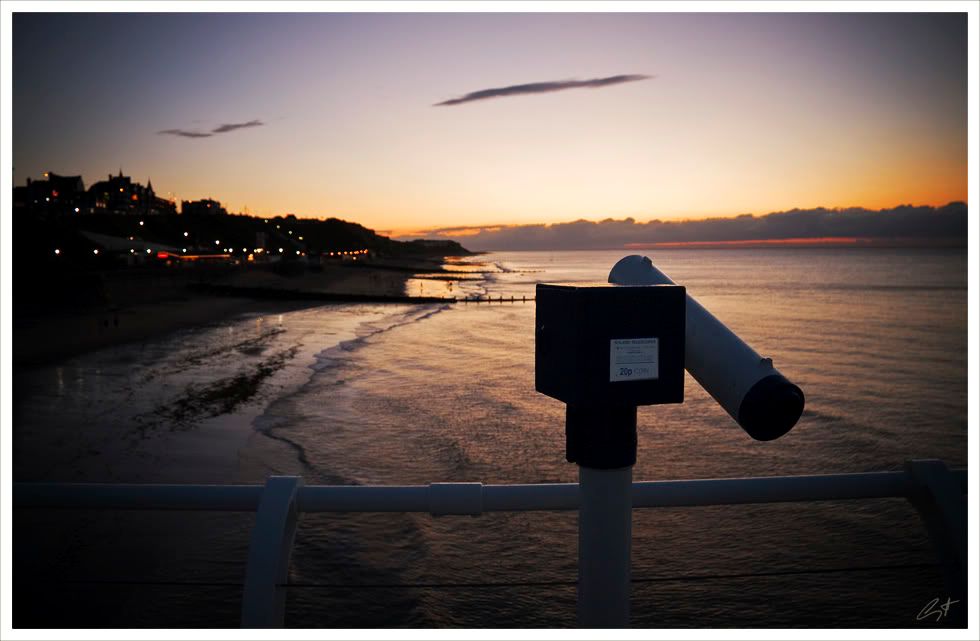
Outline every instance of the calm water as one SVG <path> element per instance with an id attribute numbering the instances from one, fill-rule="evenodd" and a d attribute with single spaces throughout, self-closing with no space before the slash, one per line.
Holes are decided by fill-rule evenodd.
<path id="1" fill-rule="evenodd" d="M 533 392 L 533 303 L 411 307 L 347 306 L 242 318 L 153 341 L 83 356 L 59 366 L 18 373 L 14 385 L 15 478 L 22 480 L 255 483 L 271 473 L 304 475 L 307 483 L 408 484 L 448 481 L 523 483 L 576 481 L 576 468 L 564 462 L 563 405 Z M 967 263 L 965 250 L 660 250 L 653 261 L 805 390 L 808 408 L 795 430 L 777 442 L 754 443 L 689 376 L 685 404 L 640 408 L 637 480 L 895 470 L 908 458 L 940 458 L 957 467 L 967 463 Z M 917 516 L 903 500 L 646 510 L 634 512 L 634 626 L 784 626 L 911 627 L 922 605 L 944 593 L 938 570 L 918 567 L 764 577 L 710 578 L 796 570 L 917 565 L 936 560 Z M 575 513 L 497 514 L 477 518 L 416 515 L 304 515 L 297 538 L 290 579 L 286 621 L 289 626 L 574 626 L 577 526 Z M 18 512 L 15 527 L 15 625 L 236 626 L 251 516 L 177 513 Z M 482 257 L 495 272 L 457 282 L 411 280 L 408 292 L 531 296 L 538 281 L 602 280 L 624 252 L 498 253 Z M 516 583 L 553 582 L 545 586 L 459 587 L 461 583 Z"/>

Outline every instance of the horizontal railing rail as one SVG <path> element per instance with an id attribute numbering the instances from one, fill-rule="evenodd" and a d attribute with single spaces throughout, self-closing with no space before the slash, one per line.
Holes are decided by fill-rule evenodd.
<path id="1" fill-rule="evenodd" d="M 304 486 L 300 477 L 271 477 L 265 485 L 205 485 L 14 483 L 13 508 L 22 509 L 184 510 L 258 512 L 250 546 L 242 608 L 242 626 L 250 627 L 282 626 L 289 560 L 300 512 L 424 512 L 435 516 L 456 515 L 478 516 L 484 512 L 574 510 L 579 508 L 579 487 L 577 483 L 499 485 L 476 483 L 439 483 L 405 486 Z M 967 470 L 949 470 L 942 461 L 907 461 L 904 470 L 863 473 L 641 482 L 632 483 L 633 508 L 683 507 L 892 498 L 906 498 L 918 509 L 936 549 L 952 594 L 966 587 L 966 512 Z"/>
<path id="2" fill-rule="evenodd" d="M 299 512 L 429 512 L 434 515 L 469 514 L 497 511 L 542 511 L 579 509 L 578 483 L 497 485 L 477 483 L 433 483 L 428 485 L 392 486 L 304 486 L 298 489 L 296 499 Z M 632 492 L 633 508 L 686 507 L 741 504 L 887 498 L 906 498 L 918 487 L 907 471 L 890 471 L 869 473 L 634 482 Z M 15 483 L 13 489 L 14 508 L 223 511 L 256 512 L 265 487 L 260 485 L 106 484 L 96 483 Z M 967 488 L 967 470 L 949 470 L 962 492 Z M 465 505 L 457 511 L 450 511 L 451 505 Z"/>

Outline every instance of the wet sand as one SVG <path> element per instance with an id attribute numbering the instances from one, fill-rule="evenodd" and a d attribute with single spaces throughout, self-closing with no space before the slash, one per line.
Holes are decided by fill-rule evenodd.
<path id="1" fill-rule="evenodd" d="M 43 313 L 19 313 L 15 306 L 12 358 L 14 365 L 21 367 L 55 363 L 73 356 L 116 345 L 149 340 L 178 330 L 216 322 L 246 313 L 274 313 L 321 305 L 319 301 L 260 300 L 243 296 L 213 296 L 192 291 L 187 285 L 198 280 L 186 274 L 165 274 L 168 286 L 160 287 L 158 281 L 145 285 L 123 273 L 109 275 L 104 285 L 110 302 L 85 309 Z M 226 286 L 332 293 L 401 296 L 405 294 L 405 282 L 412 274 L 380 268 L 352 268 L 337 265 L 292 276 L 280 275 L 270 270 L 249 268 L 208 276 L 207 281 Z"/>

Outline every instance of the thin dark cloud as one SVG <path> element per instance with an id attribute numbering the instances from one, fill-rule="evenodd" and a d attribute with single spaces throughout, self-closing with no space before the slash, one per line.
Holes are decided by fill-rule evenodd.
<path id="1" fill-rule="evenodd" d="M 635 74 L 629 74 L 584 80 L 572 80 L 541 82 L 486 89 L 472 92 L 460 97 L 437 103 L 432 106 L 452 106 L 487 99 L 521 95 L 556 92 L 572 89 L 586 88 L 593 89 L 649 79 L 654 76 Z"/>
<path id="2" fill-rule="evenodd" d="M 261 121 L 257 119 L 242 123 L 237 123 L 223 124 L 213 129 L 211 133 L 216 134 L 225 133 L 239 129 L 262 126 L 265 124 Z"/>
<path id="3" fill-rule="evenodd" d="M 241 123 L 228 123 L 222 124 L 216 127 L 209 132 L 204 132 L 179 129 L 168 129 L 156 132 L 161 135 L 170 135 L 188 138 L 206 138 L 214 135 L 226 133 L 240 129 L 262 126 L 266 123 L 259 120 L 256 119 Z"/>
<path id="4" fill-rule="evenodd" d="M 179 129 L 167 129 L 156 132 L 160 135 L 170 135 L 189 138 L 205 138 L 213 135 L 210 133 L 191 131 Z"/>

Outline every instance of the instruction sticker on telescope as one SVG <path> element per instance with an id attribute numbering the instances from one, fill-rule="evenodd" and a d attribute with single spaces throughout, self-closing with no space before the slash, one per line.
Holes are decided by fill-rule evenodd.
<path id="1" fill-rule="evenodd" d="M 630 339 L 614 339 L 610 341 L 610 382 L 652 379 L 657 379 L 659 375 L 658 365 L 659 347 L 658 338 L 634 338 Z"/>

